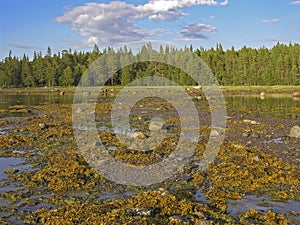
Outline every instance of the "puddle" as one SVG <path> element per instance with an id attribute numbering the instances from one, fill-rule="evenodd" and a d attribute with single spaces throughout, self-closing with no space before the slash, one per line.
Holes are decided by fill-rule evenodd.
<path id="1" fill-rule="evenodd" d="M 5 173 L 4 174 L 4 170 L 11 169 L 20 169 L 20 166 L 23 162 L 24 164 L 24 159 L 12 157 L 7 157 L 5 158 L 0 158 L 0 180 L 6 179 L 9 175 Z"/>
<path id="2" fill-rule="evenodd" d="M 33 168 L 32 167 L 30 164 L 23 164 L 25 163 L 25 159 L 12 157 L 7 157 L 5 158 L 0 158 L 0 193 L 2 193 L 6 191 L 15 191 L 23 187 L 18 187 L 18 184 L 14 183 L 15 184 L 11 183 L 9 185 L 5 186 L 3 186 L 3 182 L 9 177 L 9 174 L 4 173 L 5 170 L 10 169 L 15 169 L 19 171 L 26 171 Z"/>
<path id="3" fill-rule="evenodd" d="M 6 134 L 6 132 L 0 131 L 0 136 L 2 136 Z"/>
<path id="4" fill-rule="evenodd" d="M 245 195 L 242 199 L 236 201 L 230 200 L 227 206 L 228 206 L 228 211 L 231 215 L 236 216 L 241 213 L 250 210 L 250 209 L 254 209 L 259 212 L 264 213 L 269 212 L 267 211 L 271 210 L 277 213 L 281 213 L 294 212 L 300 213 L 300 201 L 290 200 L 289 200 L 285 202 L 280 202 L 271 200 L 266 196 Z M 293 219 L 299 220 L 300 219 L 300 215 L 298 216 L 293 216 L 292 220 Z"/>
<path id="5" fill-rule="evenodd" d="M 201 203 L 204 204 L 208 204 L 210 203 L 206 198 L 204 194 L 199 190 L 196 190 L 196 192 L 194 196 L 195 196 L 196 201 Z"/>
<path id="6" fill-rule="evenodd" d="M 283 140 L 280 136 L 280 138 L 270 139 L 272 140 L 267 140 L 263 141 L 263 144 L 272 143 L 270 142 L 279 143 L 283 143 Z"/>
<path id="7" fill-rule="evenodd" d="M 25 204 L 25 205 L 19 208 L 18 209 L 18 213 L 23 212 L 21 211 L 33 212 L 39 209 L 44 208 L 48 208 L 53 209 L 57 207 L 53 204 L 48 203 L 44 202 L 40 202 L 34 205 L 29 205 Z"/>

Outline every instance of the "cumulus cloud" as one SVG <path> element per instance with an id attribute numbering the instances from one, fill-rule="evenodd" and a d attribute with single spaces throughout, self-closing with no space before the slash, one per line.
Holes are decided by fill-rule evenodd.
<path id="1" fill-rule="evenodd" d="M 280 21 L 280 19 L 269 19 L 271 20 L 266 19 L 261 21 L 263 23 L 270 24 L 279 23 Z"/>
<path id="2" fill-rule="evenodd" d="M 300 5 L 300 1 L 294 1 L 289 4 L 291 5 Z"/>
<path id="3" fill-rule="evenodd" d="M 186 26 L 183 27 L 181 32 L 179 33 L 183 35 L 185 39 L 193 40 L 194 39 L 208 39 L 208 37 L 202 33 L 205 32 L 214 33 L 217 31 L 216 27 L 214 27 L 210 25 L 199 23 L 193 23 L 195 24 L 190 24 Z"/>
<path id="4" fill-rule="evenodd" d="M 147 3 L 137 6 L 123 2 L 117 1 L 108 4 L 100 3 L 86 3 L 85 5 L 76 7 L 70 9 L 61 16 L 55 18 L 55 22 L 71 24 L 71 29 L 87 39 L 85 39 L 78 43 L 78 47 L 88 47 L 92 46 L 96 43 L 103 46 L 125 43 L 141 40 L 150 35 L 154 32 L 150 30 L 144 30 L 137 26 L 135 20 L 146 18 L 150 20 L 163 21 L 173 21 L 188 15 L 187 13 L 182 10 L 184 8 L 199 5 L 203 5 L 214 6 L 219 5 L 223 6 L 228 4 L 228 0 L 221 1 L 211 0 L 149 0 Z"/>

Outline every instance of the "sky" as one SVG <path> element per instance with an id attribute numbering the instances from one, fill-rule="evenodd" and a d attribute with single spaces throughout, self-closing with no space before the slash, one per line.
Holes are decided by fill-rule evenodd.
<path id="1" fill-rule="evenodd" d="M 0 61 L 8 56 L 9 50 L 14 55 L 21 57 L 25 54 L 32 57 L 34 51 L 41 51 L 44 56 L 49 45 L 53 53 L 67 49 L 90 51 L 96 43 L 102 49 L 112 46 L 147 40 L 155 40 L 173 43 L 183 47 L 192 44 L 195 49 L 201 47 L 208 48 L 215 47 L 218 42 L 226 49 L 233 47 L 239 49 L 245 45 L 254 48 L 266 47 L 270 48 L 278 43 L 300 43 L 300 1 L 286 0 L 144 0 L 140 1 L 126 0 L 114 1 L 100 0 L 96 1 L 76 0 L 0 0 Z"/>

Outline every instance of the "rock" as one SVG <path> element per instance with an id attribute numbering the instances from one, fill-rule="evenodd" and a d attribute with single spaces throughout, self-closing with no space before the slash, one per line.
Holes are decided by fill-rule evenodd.
<path id="1" fill-rule="evenodd" d="M 161 193 L 165 192 L 166 190 L 164 188 L 160 188 L 157 190 Z"/>
<path id="2" fill-rule="evenodd" d="M 154 211 L 153 209 L 149 208 L 131 208 L 126 211 L 130 212 L 132 215 L 145 216 L 149 216 L 153 215 Z"/>
<path id="3" fill-rule="evenodd" d="M 300 127 L 298 126 L 294 126 L 290 131 L 290 132 L 289 136 L 292 137 L 296 138 L 300 138 Z"/>
<path id="4" fill-rule="evenodd" d="M 38 124 L 41 129 L 45 129 L 46 128 L 46 124 L 42 123 L 40 123 Z"/>
<path id="5" fill-rule="evenodd" d="M 253 125 L 259 125 L 260 123 L 252 120 L 246 119 L 242 121 L 245 123 L 249 123 Z"/>
<path id="6" fill-rule="evenodd" d="M 252 133 L 251 136 L 253 138 L 259 138 L 260 136 L 260 135 L 256 133 Z"/>
<path id="7" fill-rule="evenodd" d="M 202 218 L 205 219 L 206 218 L 204 214 L 201 212 L 196 212 L 194 213 L 198 218 Z"/>
<path id="8" fill-rule="evenodd" d="M 261 92 L 260 95 L 261 96 L 266 96 L 266 93 L 265 92 Z"/>
<path id="9" fill-rule="evenodd" d="M 300 92 L 293 92 L 293 97 L 300 97 Z"/>
<path id="10" fill-rule="evenodd" d="M 257 156 L 254 156 L 253 159 L 255 161 L 259 161 L 261 159 Z"/>
<path id="11" fill-rule="evenodd" d="M 198 86 L 194 86 L 193 89 L 200 90 L 202 89 L 202 86 L 200 85 Z"/>
<path id="12" fill-rule="evenodd" d="M 172 222 L 177 222 L 186 224 L 190 224 L 190 221 L 184 217 L 177 215 L 173 215 L 175 216 L 172 216 L 168 219 Z"/>
<path id="13" fill-rule="evenodd" d="M 159 188 L 158 191 L 162 196 L 167 195 L 169 192 L 163 188 Z"/>
<path id="14" fill-rule="evenodd" d="M 140 132 L 136 132 L 134 133 L 129 137 L 135 138 L 144 139 L 146 139 L 146 135 L 144 133 Z"/>
<path id="15" fill-rule="evenodd" d="M 245 132 L 243 132 L 242 135 L 244 137 L 249 137 L 249 133 Z"/>
<path id="16" fill-rule="evenodd" d="M 167 129 L 167 128 L 163 120 L 161 119 L 152 119 L 149 125 L 149 130 L 152 131 L 158 130 Z"/>
<path id="17" fill-rule="evenodd" d="M 98 147 L 103 145 L 99 142 L 96 142 L 95 145 L 95 147 Z"/>

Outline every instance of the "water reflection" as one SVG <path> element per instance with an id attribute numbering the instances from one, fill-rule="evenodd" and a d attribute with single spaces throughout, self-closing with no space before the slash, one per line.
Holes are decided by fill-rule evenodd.
<path id="1" fill-rule="evenodd" d="M 288 94 L 275 94 L 271 95 L 267 95 L 263 96 L 259 95 L 230 95 L 225 97 L 226 105 L 228 109 L 234 109 L 249 113 L 255 116 L 267 116 L 281 118 L 287 118 L 300 120 L 300 97 L 293 97 Z M 36 106 L 44 103 L 69 104 L 73 103 L 73 94 L 62 95 L 45 93 L 43 94 L 0 94 L 0 109 L 7 109 L 11 106 L 15 105 Z M 85 97 L 88 103 L 89 101 L 89 96 Z"/>
<path id="2" fill-rule="evenodd" d="M 10 105 L 11 106 L 15 105 L 36 106 L 45 103 L 52 103 L 61 104 L 72 103 L 73 101 L 73 95 L 67 95 L 49 94 L 15 94 L 1 93 L 0 96 L 0 109 L 8 109 Z"/>
<path id="3" fill-rule="evenodd" d="M 296 120 L 300 120 L 300 102 L 293 99 L 291 95 L 283 94 L 275 94 L 273 95 L 267 95 L 263 98 L 258 95 L 235 95 L 227 96 L 225 100 L 226 100 L 226 104 L 229 109 L 233 109 L 238 110 L 252 114 L 255 116 L 266 116 L 280 118 L 288 118 Z"/>

